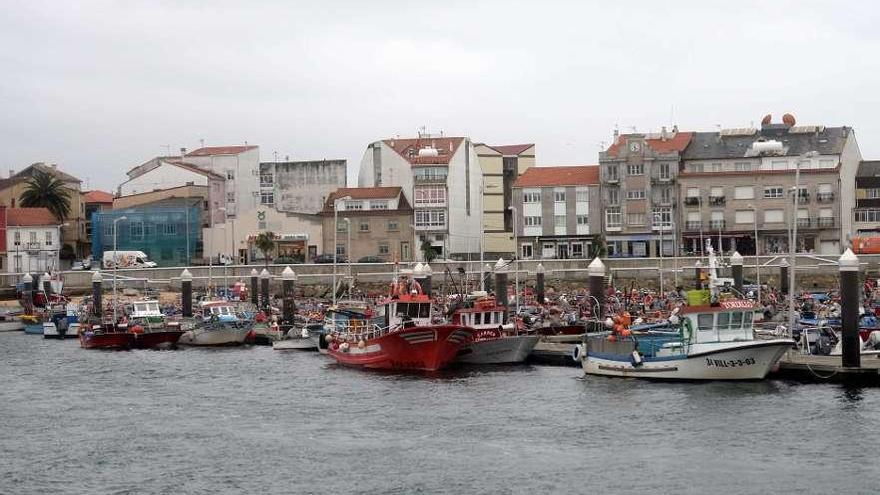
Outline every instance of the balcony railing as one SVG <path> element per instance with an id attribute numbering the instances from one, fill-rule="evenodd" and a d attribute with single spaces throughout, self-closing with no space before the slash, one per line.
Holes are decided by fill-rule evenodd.
<path id="1" fill-rule="evenodd" d="M 798 203 L 800 204 L 804 204 L 809 202 L 809 193 L 801 193 L 799 194 L 798 195 Z"/>
<path id="2" fill-rule="evenodd" d="M 710 220 L 710 228 L 714 230 L 717 230 L 725 228 L 725 220 Z"/>
<path id="3" fill-rule="evenodd" d="M 670 197 L 654 196 L 652 201 L 654 204 L 668 206 L 673 204 L 672 198 Z"/>
<path id="4" fill-rule="evenodd" d="M 670 175 L 653 175 L 650 180 L 654 183 L 671 183 L 674 179 L 675 178 Z"/>
<path id="5" fill-rule="evenodd" d="M 420 231 L 426 231 L 445 230 L 447 227 L 445 223 L 441 224 L 415 224 L 415 230 Z"/>
<path id="6" fill-rule="evenodd" d="M 695 231 L 701 229 L 702 222 L 700 221 L 686 221 L 685 225 L 687 230 Z"/>
<path id="7" fill-rule="evenodd" d="M 817 201 L 818 202 L 822 203 L 833 202 L 835 197 L 833 192 L 825 192 L 823 193 L 817 193 L 816 197 Z"/>
<path id="8" fill-rule="evenodd" d="M 810 218 L 798 218 L 797 221 L 797 226 L 800 228 L 808 228 L 810 227 L 812 222 Z"/>
<path id="9" fill-rule="evenodd" d="M 447 176 L 443 175 L 438 175 L 418 176 L 418 175 L 413 177 L 414 183 L 419 184 L 445 184 L 447 181 Z"/>
<path id="10" fill-rule="evenodd" d="M 818 222 L 817 223 L 818 227 L 823 228 L 825 228 L 834 227 L 835 223 L 834 218 L 826 217 L 822 217 L 824 218 L 818 218 Z"/>
<path id="11" fill-rule="evenodd" d="M 615 175 L 616 176 L 606 176 L 604 179 L 606 183 L 615 184 L 619 182 L 619 177 Z"/>
<path id="12" fill-rule="evenodd" d="M 686 197 L 683 203 L 687 206 L 699 206 L 701 203 L 701 198 L 699 197 L 693 196 L 695 197 Z"/>
<path id="13" fill-rule="evenodd" d="M 710 196 L 709 199 L 709 204 L 715 206 L 720 205 L 724 205 L 725 203 L 725 196 Z"/>

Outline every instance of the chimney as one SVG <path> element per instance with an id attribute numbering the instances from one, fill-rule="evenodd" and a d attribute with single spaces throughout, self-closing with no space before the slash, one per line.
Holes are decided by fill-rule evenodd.
<path id="1" fill-rule="evenodd" d="M 678 128 L 677 124 L 674 124 L 672 129 L 673 135 L 677 134 L 678 132 Z"/>
<path id="2" fill-rule="evenodd" d="M 181 157 L 185 156 L 187 152 L 187 148 L 183 147 L 181 147 L 180 150 Z"/>
<path id="3" fill-rule="evenodd" d="M 10 178 L 14 176 L 15 174 L 15 170 L 11 168 L 9 170 L 9 176 Z"/>
<path id="4" fill-rule="evenodd" d="M 667 134 L 667 130 L 666 126 L 662 126 L 661 131 L 661 141 L 667 141 L 668 137 Z"/>
<path id="5" fill-rule="evenodd" d="M 618 139 L 619 135 L 619 130 L 616 125 L 613 130 L 613 141 L 616 143 Z"/>

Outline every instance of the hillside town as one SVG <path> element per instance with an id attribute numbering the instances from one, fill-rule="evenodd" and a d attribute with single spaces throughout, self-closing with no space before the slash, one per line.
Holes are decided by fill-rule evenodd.
<path id="1" fill-rule="evenodd" d="M 880 228 L 880 161 L 863 160 L 853 127 L 798 123 L 793 115 L 785 114 L 780 121 L 767 114 L 756 127 L 695 131 L 663 127 L 652 133 L 613 133 L 611 145 L 581 165 L 561 166 L 540 162 L 535 144 L 487 144 L 470 137 L 419 132 L 415 137 L 381 139 L 367 144 L 357 170 L 357 185 L 347 183 L 349 163 L 342 159 L 262 161 L 259 145 L 205 146 L 170 156 L 153 156 L 126 171 L 127 179 L 112 191 L 82 190 L 82 181 L 63 171 L 63 166 L 35 163 L 0 180 L 0 220 L 6 273 L 98 267 L 105 251 L 142 252 L 133 262 L 167 267 L 205 264 L 302 263 L 334 261 L 383 262 L 495 259 L 588 259 L 597 255 L 632 258 L 704 255 L 707 238 L 718 252 L 767 255 L 789 252 L 789 235 L 795 228 L 798 253 L 838 254 L 850 246 L 857 252 L 878 251 L 872 240 Z M 53 208 L 53 193 L 66 197 L 65 209 Z M 47 202 L 25 202 L 26 190 Z M 259 235 L 268 236 L 272 246 L 258 246 Z"/>

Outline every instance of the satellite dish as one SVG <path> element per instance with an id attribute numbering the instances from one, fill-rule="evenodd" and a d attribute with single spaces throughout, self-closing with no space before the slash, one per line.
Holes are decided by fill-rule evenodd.
<path id="1" fill-rule="evenodd" d="M 792 127 L 796 125 L 796 120 L 794 116 L 789 113 L 785 113 L 782 119 L 784 124 L 788 126 L 788 127 Z"/>
<path id="2" fill-rule="evenodd" d="M 768 125 L 770 124 L 772 120 L 772 115 L 770 114 L 766 114 L 762 119 L 761 124 L 764 125 Z"/>

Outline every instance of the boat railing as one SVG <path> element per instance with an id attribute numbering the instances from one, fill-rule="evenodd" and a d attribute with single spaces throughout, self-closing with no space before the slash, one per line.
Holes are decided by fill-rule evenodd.
<path id="1" fill-rule="evenodd" d="M 346 322 L 327 320 L 326 327 L 339 334 L 345 339 L 351 338 L 354 340 L 368 340 L 377 338 L 399 327 L 396 325 L 385 327 L 373 323 L 361 322 L 357 320 Z"/>

